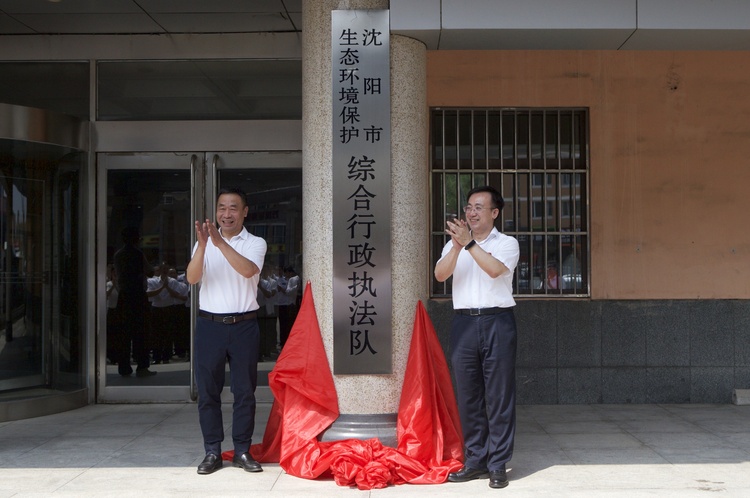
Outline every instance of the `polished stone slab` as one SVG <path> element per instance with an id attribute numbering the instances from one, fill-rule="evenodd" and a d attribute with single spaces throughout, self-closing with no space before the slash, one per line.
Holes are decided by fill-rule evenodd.
<path id="1" fill-rule="evenodd" d="M 486 480 L 425 486 L 405 485 L 369 491 L 337 486 L 331 479 L 307 480 L 287 475 L 278 464 L 264 464 L 264 473 L 248 474 L 226 462 L 220 472 L 200 477 L 195 470 L 203 455 L 196 405 L 92 405 L 71 412 L 0 424 L 0 498 L 9 497 L 191 496 L 284 497 L 429 497 L 504 496 L 523 497 L 700 497 L 709 493 L 732 497 L 750 496 L 750 406 L 724 405 L 519 405 L 515 455 L 508 467 L 510 486 L 502 491 L 489 489 Z M 256 440 L 260 442 L 271 406 L 263 403 L 258 408 Z M 231 407 L 223 407 L 228 439 L 231 428 Z"/>

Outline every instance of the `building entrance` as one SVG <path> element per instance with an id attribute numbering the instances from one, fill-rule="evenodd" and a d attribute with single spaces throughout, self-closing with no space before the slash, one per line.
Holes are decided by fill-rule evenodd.
<path id="1" fill-rule="evenodd" d="M 98 376 L 97 400 L 101 402 L 161 402 L 194 400 L 196 396 L 193 380 L 192 342 L 197 304 L 197 287 L 192 290 L 183 277 L 195 242 L 194 220 L 215 219 L 216 194 L 221 187 L 240 187 L 248 193 L 249 213 L 244 225 L 250 232 L 265 239 L 268 245 L 265 265 L 267 274 L 281 276 L 284 268 L 291 267 L 301 275 L 301 203 L 302 181 L 300 152 L 197 152 L 120 153 L 98 153 L 98 191 L 104 194 L 99 196 L 97 216 L 98 236 L 97 257 L 98 347 L 97 354 Z M 263 361 L 259 366 L 258 400 L 271 400 L 267 378 L 278 352 L 277 308 L 272 299 L 264 302 L 262 315 L 266 321 Z M 117 288 L 124 276 L 138 279 L 144 290 L 136 307 L 128 300 L 128 290 Z M 231 399 L 228 386 L 224 394 Z M 171 290 L 162 292 L 164 284 Z M 131 257 L 122 257 L 127 251 Z"/>
<path id="2" fill-rule="evenodd" d="M 38 109 L 0 104 L 0 422 L 52 413 L 85 404 L 87 395 L 85 381 L 85 338 L 82 332 L 82 286 L 79 278 L 81 265 L 81 175 L 86 166 L 86 156 L 81 146 L 80 131 L 82 123 L 75 119 Z"/>

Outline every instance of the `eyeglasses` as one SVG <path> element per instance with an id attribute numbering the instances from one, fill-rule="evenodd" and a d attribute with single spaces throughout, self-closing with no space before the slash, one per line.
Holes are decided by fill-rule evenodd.
<path id="1" fill-rule="evenodd" d="M 463 208 L 464 213 L 469 213 L 473 211 L 480 213 L 485 210 L 491 210 L 495 208 L 486 208 L 482 206 L 474 206 L 468 205 Z"/>

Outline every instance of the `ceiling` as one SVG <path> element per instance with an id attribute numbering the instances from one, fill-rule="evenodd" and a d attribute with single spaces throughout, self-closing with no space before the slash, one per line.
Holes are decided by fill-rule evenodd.
<path id="1" fill-rule="evenodd" d="M 151 37 L 169 45 L 178 37 L 137 35 L 181 35 L 192 40 L 191 46 L 196 53 L 219 34 L 301 33 L 302 25 L 302 0 L 0 0 L 0 35 L 13 40 L 0 48 L 12 56 L 0 63 L 0 102 L 43 108 L 92 120 L 88 62 L 27 57 L 21 48 L 33 45 L 46 58 L 52 51 L 46 35 L 56 35 L 56 46 L 81 35 L 109 35 L 107 42 L 126 40 L 121 44 L 131 60 L 102 61 L 108 57 L 77 57 L 98 60 L 97 115 L 100 120 L 276 119 L 298 119 L 301 112 L 301 59 L 277 60 L 233 55 L 231 37 L 221 37 L 222 60 L 201 60 L 207 57 L 164 62 L 152 59 L 162 53 L 151 44 Z M 391 32 L 424 41 L 429 50 L 521 49 L 534 50 L 750 50 L 750 0 L 389 0 Z M 138 50 L 127 44 L 136 39 L 148 41 Z M 88 52 L 91 40 L 80 42 Z M 345 7 L 349 1 L 338 0 Z"/>
<path id="2" fill-rule="evenodd" d="M 302 0 L 0 0 L 0 35 L 15 34 L 164 34 L 190 33 L 300 32 L 302 25 Z"/>
<path id="3" fill-rule="evenodd" d="M 739 0 L 390 0 L 391 32 L 423 41 L 429 50 L 517 49 L 544 50 L 552 49 L 593 50 L 750 50 L 750 1 Z M 0 35 L 103 35 L 245 33 L 300 33 L 302 28 L 302 0 L 0 0 Z M 345 9 L 349 2 L 340 0 Z"/>

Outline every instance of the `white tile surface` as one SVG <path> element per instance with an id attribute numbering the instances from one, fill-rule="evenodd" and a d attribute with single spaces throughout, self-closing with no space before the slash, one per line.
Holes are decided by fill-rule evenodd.
<path id="1" fill-rule="evenodd" d="M 228 496 L 268 498 L 279 497 L 430 497 L 503 496 L 524 497 L 575 497 L 706 496 L 707 492 L 731 497 L 750 496 L 750 408 L 724 405 L 593 405 L 521 406 L 518 411 L 519 420 L 515 455 L 509 466 L 510 486 L 504 490 L 490 490 L 486 480 L 425 486 L 405 485 L 370 491 L 337 486 L 332 480 L 306 480 L 287 475 L 277 464 L 264 464 L 264 472 L 250 475 L 225 462 L 223 470 L 207 476 L 197 475 L 196 468 L 203 455 L 196 405 L 94 405 L 61 414 L 0 424 L 0 497 L 53 496 L 57 497 Z M 256 441 L 262 437 L 270 405 L 261 404 L 257 416 Z M 112 427 L 110 435 L 103 428 Z"/>

